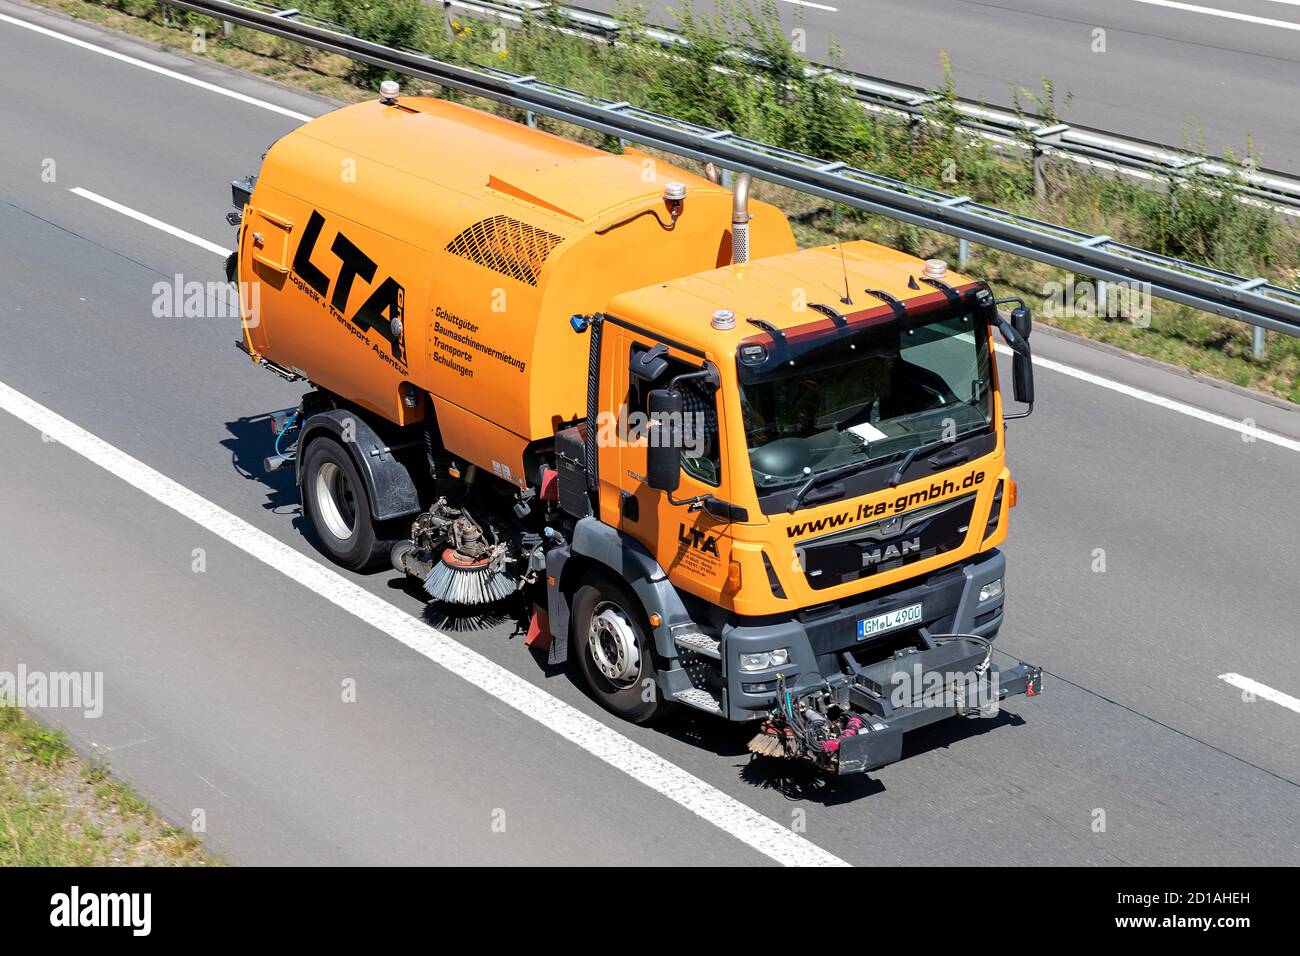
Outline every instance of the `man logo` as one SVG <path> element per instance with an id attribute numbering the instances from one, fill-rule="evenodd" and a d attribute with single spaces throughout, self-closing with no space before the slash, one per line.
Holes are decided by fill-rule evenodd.
<path id="1" fill-rule="evenodd" d="M 862 567 L 868 567 L 897 559 L 921 550 L 921 538 L 917 536 L 912 538 L 890 543 L 882 547 L 877 547 L 872 550 L 864 550 L 862 557 Z"/>

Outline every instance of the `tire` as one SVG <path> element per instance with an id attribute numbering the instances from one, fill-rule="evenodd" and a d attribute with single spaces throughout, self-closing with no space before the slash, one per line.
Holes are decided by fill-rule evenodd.
<path id="1" fill-rule="evenodd" d="M 390 552 L 396 540 L 384 535 L 371 517 L 371 505 L 366 488 L 350 455 L 344 448 L 329 438 L 320 437 L 310 443 L 304 455 L 301 468 L 303 508 L 313 526 L 320 548 L 335 564 L 360 573 L 388 566 Z"/>
<path id="2" fill-rule="evenodd" d="M 638 724 L 647 724 L 659 720 L 675 709 L 675 701 L 662 699 L 656 679 L 658 661 L 642 607 L 628 589 L 608 575 L 599 572 L 588 576 L 574 594 L 572 615 L 574 658 L 583 682 L 600 704 L 614 714 Z"/>

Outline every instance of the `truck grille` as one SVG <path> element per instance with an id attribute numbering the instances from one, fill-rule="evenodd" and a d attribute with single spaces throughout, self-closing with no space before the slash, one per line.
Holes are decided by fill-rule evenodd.
<path id="1" fill-rule="evenodd" d="M 813 589 L 824 589 L 867 577 L 959 548 L 967 536 L 976 498 L 975 493 L 813 540 L 796 549 L 809 584 Z"/>

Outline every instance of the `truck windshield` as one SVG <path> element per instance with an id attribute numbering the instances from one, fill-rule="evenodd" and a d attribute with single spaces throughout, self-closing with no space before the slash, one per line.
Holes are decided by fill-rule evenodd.
<path id="1" fill-rule="evenodd" d="M 991 379 L 987 325 L 969 312 L 942 314 L 920 326 L 889 321 L 841 339 L 832 334 L 810 347 L 802 348 L 796 362 L 773 363 L 772 373 L 742 376 L 741 403 L 751 465 L 759 493 L 805 480 L 809 475 L 857 462 L 865 466 L 902 455 L 913 447 L 944 439 L 957 440 L 991 426 Z"/>

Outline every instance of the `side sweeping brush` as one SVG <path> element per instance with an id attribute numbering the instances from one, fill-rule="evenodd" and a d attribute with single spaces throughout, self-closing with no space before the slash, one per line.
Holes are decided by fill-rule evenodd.
<path id="1" fill-rule="evenodd" d="M 502 562 L 490 557 L 470 561 L 449 547 L 443 553 L 440 561 L 436 562 L 424 579 L 424 588 L 433 600 L 457 605 L 474 606 L 494 603 L 512 595 L 517 587 L 516 579 L 501 569 Z"/>
<path id="2" fill-rule="evenodd" d="M 757 755 L 767 757 L 786 757 L 795 756 L 797 752 L 797 743 L 794 738 L 793 732 L 788 725 L 777 725 L 772 719 L 763 722 L 759 731 L 748 743 L 748 750 Z"/>

